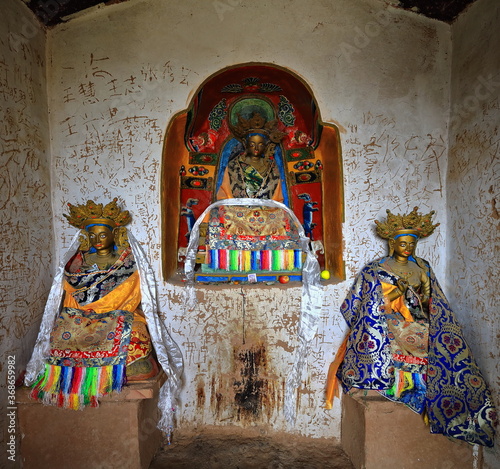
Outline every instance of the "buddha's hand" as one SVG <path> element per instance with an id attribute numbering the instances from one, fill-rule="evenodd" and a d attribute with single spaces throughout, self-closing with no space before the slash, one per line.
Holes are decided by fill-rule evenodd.
<path id="1" fill-rule="evenodd" d="M 390 292 L 387 296 L 388 300 L 392 302 L 393 301 L 402 296 L 406 293 L 408 286 L 408 282 L 402 279 L 398 279 L 397 283 L 397 287 Z"/>
<path id="2" fill-rule="evenodd" d="M 398 279 L 397 282 L 398 288 L 403 295 L 405 294 L 407 290 L 409 285 L 408 281 L 402 279 Z"/>

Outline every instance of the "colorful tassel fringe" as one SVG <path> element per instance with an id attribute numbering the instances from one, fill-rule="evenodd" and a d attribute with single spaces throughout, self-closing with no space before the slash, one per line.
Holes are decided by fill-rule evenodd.
<path id="1" fill-rule="evenodd" d="M 302 267 L 302 251 L 298 250 L 266 250 L 260 251 L 238 250 L 215 250 L 207 250 L 207 261 L 208 265 L 211 269 L 227 271 L 283 271 L 300 270 Z"/>
<path id="2" fill-rule="evenodd" d="M 120 392 L 126 380 L 125 371 L 125 365 L 114 365 L 99 367 L 69 367 L 45 364 L 45 369 L 33 386 L 30 397 L 41 401 L 45 404 L 77 410 L 81 409 L 87 406 L 98 407 L 98 398 L 114 392 Z"/>
<path id="3" fill-rule="evenodd" d="M 398 399 L 407 391 L 411 391 L 417 388 L 425 388 L 425 376 L 418 373 L 413 373 L 400 370 L 395 371 L 395 381 L 393 387 L 384 392 L 389 396 Z"/>

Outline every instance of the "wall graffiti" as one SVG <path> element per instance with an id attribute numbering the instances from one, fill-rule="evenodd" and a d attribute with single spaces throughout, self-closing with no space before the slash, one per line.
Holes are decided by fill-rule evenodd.
<path id="1" fill-rule="evenodd" d="M 449 170 L 449 178 L 455 182 L 449 193 L 450 200 L 461 202 L 450 204 L 451 232 L 453 236 L 454 255 L 450 262 L 450 276 L 449 283 L 456 286 L 454 295 L 451 299 L 456 306 L 457 314 L 462 315 L 466 337 L 474 337 L 473 350 L 483 347 L 489 351 L 490 362 L 483 359 L 478 360 L 483 371 L 487 369 L 495 381 L 490 380 L 492 391 L 498 402 L 500 383 L 499 368 L 493 364 L 498 362 L 498 347 L 491 345 L 499 342 L 497 319 L 493 312 L 498 311 L 495 295 L 495 282 L 499 275 L 498 262 L 489 262 L 492 253 L 498 249 L 499 241 L 498 232 L 500 224 L 498 175 L 500 170 L 500 161 L 498 157 L 500 149 L 500 135 L 496 124 L 500 110 L 500 98 L 497 97 L 484 104 L 476 119 L 464 127 L 456 134 L 451 151 L 451 164 Z"/>
<path id="2" fill-rule="evenodd" d="M 4 357 L 11 356 L 15 358 L 14 380 L 18 379 L 31 354 L 50 284 L 50 278 L 46 273 L 52 268 L 52 222 L 50 182 L 48 116 L 45 87 L 45 51 L 42 31 L 34 26 L 30 35 L 7 33 L 0 38 L 0 210 L 2 214 L 0 254 L 1 273 L 0 280 L 0 355 Z M 0 19 L 0 30 L 9 32 L 8 24 L 18 25 L 20 31 L 25 31 L 26 17 L 7 8 Z M 0 363 L 0 410 L 5 416 L 7 373 L 7 359 Z M 3 419 L 0 428 L 0 441 L 7 441 L 6 424 Z"/>
<path id="3" fill-rule="evenodd" d="M 162 129 L 166 127 L 165 104 L 159 102 L 159 94 L 170 84 L 171 76 L 158 72 L 141 74 L 140 70 L 157 70 L 150 63 L 138 66 L 134 81 L 113 71 L 112 57 L 99 62 L 99 76 L 92 74 L 97 62 L 87 58 L 79 66 L 81 75 L 88 75 L 95 84 L 93 100 L 88 93 L 87 81 L 81 79 L 82 93 L 75 84 L 71 89 L 73 101 L 68 102 L 63 94 L 58 100 L 58 131 L 62 136 L 56 145 L 55 165 L 57 169 L 55 209 L 59 220 L 64 203 L 85 197 L 122 197 L 134 216 L 131 229 L 144 246 L 159 277 L 161 252 L 159 225 L 158 187 L 162 139 Z M 235 356 L 245 356 L 266 344 L 265 379 L 259 386 L 268 390 L 266 402 L 258 400 L 259 409 L 252 414 L 256 420 L 282 426 L 283 383 L 289 370 L 296 345 L 296 330 L 300 300 L 299 289 L 244 290 L 233 288 L 214 294 L 211 290 L 199 292 L 197 311 L 185 312 L 182 303 L 182 288 L 159 282 L 160 308 L 174 338 L 183 347 L 186 363 L 186 384 L 182 395 L 183 411 L 178 417 L 181 425 L 191 425 L 195 422 L 212 423 L 237 423 L 242 414 L 236 398 L 245 388 L 240 378 L 246 367 L 235 365 Z M 348 278 L 353 276 L 366 261 L 384 253 L 386 248 L 370 233 L 372 221 L 387 208 L 403 210 L 417 201 L 422 208 L 429 206 L 444 214 L 442 162 L 445 146 L 440 135 L 433 136 L 410 134 L 401 131 L 394 117 L 366 111 L 358 122 L 344 125 L 346 131 L 342 138 L 344 158 L 346 217 L 345 231 Z M 327 368 L 342 337 L 344 325 L 336 313 L 350 281 L 329 287 L 319 329 L 310 352 L 307 370 L 299 395 L 300 410 L 298 424 L 304 434 L 315 436 L 326 435 L 337 414 L 325 412 L 321 407 Z M 132 100 L 124 108 L 113 105 L 114 93 L 132 97 L 132 86 L 143 86 L 146 82 L 149 86 L 142 99 Z M 439 266 L 440 249 L 426 249 L 424 242 L 418 254 Z M 170 71 L 180 86 L 182 72 L 171 65 Z M 445 246 L 440 232 L 433 240 L 433 248 Z M 71 71 L 69 66 L 62 69 L 61 75 Z M 58 229 L 65 230 L 64 226 L 58 222 Z"/>

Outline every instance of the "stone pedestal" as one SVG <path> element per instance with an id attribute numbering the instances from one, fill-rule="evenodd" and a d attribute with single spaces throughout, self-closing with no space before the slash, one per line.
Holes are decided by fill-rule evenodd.
<path id="1" fill-rule="evenodd" d="M 354 395 L 343 395 L 341 439 L 343 448 L 356 469 L 376 469 L 387 468 L 410 469 L 465 469 L 478 467 L 478 454 L 474 465 L 473 447 L 465 442 L 450 439 L 442 435 L 430 433 L 421 416 L 413 412 L 404 405 L 391 402 L 374 391 L 358 391 Z"/>
<path id="2" fill-rule="evenodd" d="M 161 432 L 156 428 L 159 414 L 157 405 L 160 385 L 164 382 L 164 375 L 128 385 L 119 393 L 100 399 L 99 408 L 85 408 L 81 412 L 44 405 L 27 397 L 30 389 L 24 388 L 17 391 L 19 425 L 21 437 L 20 451 L 23 468 L 28 469 L 105 469 L 114 468 L 147 469 L 154 455 L 161 443 Z"/>

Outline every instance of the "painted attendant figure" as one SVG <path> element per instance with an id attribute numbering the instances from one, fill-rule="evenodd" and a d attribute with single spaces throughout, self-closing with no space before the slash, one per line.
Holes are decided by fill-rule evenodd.
<path id="1" fill-rule="evenodd" d="M 279 170 L 273 156 L 275 145 L 281 141 L 285 134 L 277 130 L 277 121 L 266 122 L 261 115 L 257 113 L 247 120 L 239 116 L 239 123 L 231 129 L 234 135 L 244 143 L 245 150 L 230 159 L 224 173 L 223 180 L 217 194 L 217 199 L 236 198 L 249 198 L 270 199 L 283 202 L 282 188 Z"/>

